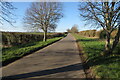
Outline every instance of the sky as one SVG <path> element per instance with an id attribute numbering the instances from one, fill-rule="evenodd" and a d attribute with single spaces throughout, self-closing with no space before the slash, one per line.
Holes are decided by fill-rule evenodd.
<path id="1" fill-rule="evenodd" d="M 64 2 L 62 3 L 63 5 L 63 18 L 61 18 L 59 22 L 57 24 L 56 32 L 64 32 L 68 29 L 69 29 L 75 24 L 79 25 L 78 26 L 79 31 L 87 30 L 89 29 L 93 29 L 95 28 L 91 28 L 84 25 L 85 23 L 81 17 L 79 15 L 79 9 L 78 11 L 79 6 L 79 2 Z M 5 31 L 20 32 L 24 32 L 28 31 L 24 28 L 23 23 L 23 18 L 25 14 L 26 9 L 30 6 L 31 2 L 13 2 L 13 5 L 17 8 L 14 12 L 15 15 L 16 13 L 16 23 L 12 25 L 15 25 L 13 26 L 9 25 L 11 24 L 6 23 L 3 25 L 0 24 L 1 28 L 0 30 Z"/>

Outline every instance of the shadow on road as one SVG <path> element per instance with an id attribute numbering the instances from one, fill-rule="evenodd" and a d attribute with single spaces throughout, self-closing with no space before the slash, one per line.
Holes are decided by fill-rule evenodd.
<path id="1" fill-rule="evenodd" d="M 82 69 L 82 64 L 81 63 L 75 64 L 66 66 L 53 69 L 49 69 L 35 72 L 27 73 L 15 75 L 2 77 L 4 78 L 1 80 L 7 80 L 10 79 L 8 80 L 21 79 L 28 78 L 32 77 L 41 76 L 52 74 L 64 72 L 73 71 L 77 71 Z"/>

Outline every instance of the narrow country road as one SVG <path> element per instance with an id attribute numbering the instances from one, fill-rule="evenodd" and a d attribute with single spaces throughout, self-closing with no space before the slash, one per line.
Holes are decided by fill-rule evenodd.
<path id="1" fill-rule="evenodd" d="M 5 77 L 17 79 L 22 80 L 34 78 L 85 78 L 85 76 L 81 61 L 75 39 L 74 38 L 71 34 L 68 34 L 67 37 L 66 37 L 59 41 L 34 53 L 24 57 L 6 66 L 2 68 L 2 76 Z"/>

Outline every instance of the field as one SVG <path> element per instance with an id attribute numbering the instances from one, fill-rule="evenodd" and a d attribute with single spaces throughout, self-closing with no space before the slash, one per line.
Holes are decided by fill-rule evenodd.
<path id="1" fill-rule="evenodd" d="M 81 36 L 77 34 L 73 34 L 75 38 L 76 38 L 78 43 L 82 50 L 83 56 L 84 57 L 86 62 L 85 65 L 87 66 L 86 69 L 89 68 L 90 71 L 91 69 L 92 76 L 94 76 L 96 78 L 120 78 L 120 43 L 114 51 L 114 54 L 107 56 L 102 56 L 102 54 L 101 54 L 104 49 L 105 41 L 105 40 L 95 38 L 91 38 L 81 37 Z"/>

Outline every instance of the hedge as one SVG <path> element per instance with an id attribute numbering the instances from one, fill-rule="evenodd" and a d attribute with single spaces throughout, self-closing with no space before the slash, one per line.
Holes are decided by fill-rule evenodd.
<path id="1" fill-rule="evenodd" d="M 103 30 L 95 31 L 97 30 L 87 30 L 85 31 L 81 31 L 80 30 L 79 35 L 87 37 L 97 37 L 101 39 L 105 39 L 106 37 L 106 32 Z M 114 38 L 117 32 L 117 30 L 115 30 L 111 33 L 111 37 Z"/>
<path id="2" fill-rule="evenodd" d="M 30 33 L 26 33 L 14 32 L 2 32 L 2 43 L 3 47 L 6 46 L 12 46 L 24 44 L 35 41 L 39 41 L 43 40 L 43 34 L 39 33 L 41 34 L 36 33 L 38 34 L 33 33 L 35 34 Z M 63 33 L 50 33 L 52 34 L 48 34 L 47 37 L 48 39 L 56 37 L 60 37 L 64 35 Z"/>
<path id="3" fill-rule="evenodd" d="M 87 31 L 83 31 L 79 32 L 80 35 L 88 37 L 95 37 L 96 31 L 97 30 L 85 30 Z"/>

